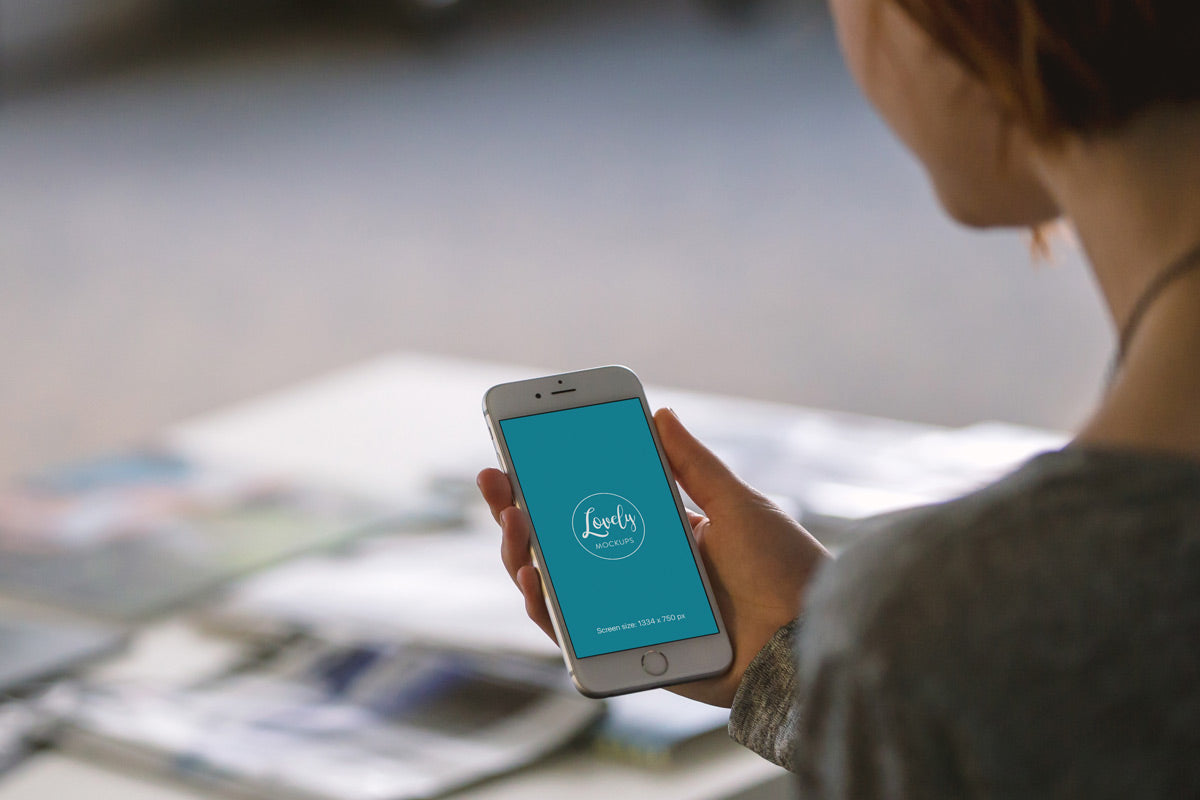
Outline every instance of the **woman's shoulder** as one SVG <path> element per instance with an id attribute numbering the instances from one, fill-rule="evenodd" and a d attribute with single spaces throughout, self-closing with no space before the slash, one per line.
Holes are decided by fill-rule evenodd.
<path id="1" fill-rule="evenodd" d="M 821 638 L 824 648 L 876 646 L 915 648 L 989 628 L 997 636 L 1014 629 L 1027 635 L 1031 618 L 1074 614 L 1079 604 L 1153 602 L 1145 590 L 1164 578 L 1200 591 L 1200 565 L 1179 557 L 1200 558 L 1200 461 L 1162 454 L 1072 447 L 1039 455 L 999 481 L 962 498 L 865 520 L 856 543 L 820 575 L 806 601 L 809 619 L 806 634 Z M 1181 568 L 1186 561 L 1195 572 Z"/>
<path id="2" fill-rule="evenodd" d="M 911 796 L 968 796 L 967 787 L 1008 787 L 1010 796 L 1040 796 L 1048 785 L 1077 786 L 1079 796 L 1194 796 L 1200 780 L 1194 756 L 1200 745 L 1200 707 L 1179 700 L 1196 697 L 1200 658 L 1194 639 L 1200 623 L 1200 464 L 1170 457 L 1070 449 L 1037 457 L 1003 480 L 959 500 L 872 520 L 866 537 L 822 573 L 808 598 L 799 643 L 799 695 L 808 715 L 797 757 L 800 772 L 822 773 L 821 748 L 840 747 L 867 764 L 905 765 L 904 779 L 916 786 L 957 786 L 940 792 L 916 791 Z M 1156 782 L 1127 786 L 1130 776 L 1156 776 Z"/>

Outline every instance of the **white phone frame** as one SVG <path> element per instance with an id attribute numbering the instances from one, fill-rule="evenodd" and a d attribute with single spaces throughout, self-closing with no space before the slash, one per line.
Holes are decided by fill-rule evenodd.
<path id="1" fill-rule="evenodd" d="M 718 629 L 714 634 L 582 658 L 576 657 L 553 585 L 548 577 L 536 531 L 531 538 L 532 560 L 542 578 L 542 590 L 569 674 L 576 688 L 586 696 L 599 698 L 660 687 L 720 675 L 732 665 L 732 646 L 692 531 L 679 491 L 667 461 L 640 380 L 631 369 L 614 365 L 501 384 L 488 389 L 483 400 L 484 415 L 502 469 L 508 474 L 516 506 L 529 516 L 500 424 L 501 420 L 637 398 L 640 402 L 649 429 Z M 653 675 L 643 668 L 643 657 L 652 650 L 666 657 L 667 669 L 662 675 Z"/>

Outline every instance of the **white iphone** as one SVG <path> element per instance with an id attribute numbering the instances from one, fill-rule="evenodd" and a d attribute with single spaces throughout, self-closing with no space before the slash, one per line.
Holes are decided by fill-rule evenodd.
<path id="1" fill-rule="evenodd" d="M 528 515 L 533 532 L 531 548 L 563 656 L 575 686 L 586 696 L 603 697 L 684 682 L 723 673 L 733 661 L 731 645 L 637 376 L 626 367 L 608 366 L 494 386 L 484 396 L 484 413 L 502 466 L 511 480 L 516 505 Z"/>

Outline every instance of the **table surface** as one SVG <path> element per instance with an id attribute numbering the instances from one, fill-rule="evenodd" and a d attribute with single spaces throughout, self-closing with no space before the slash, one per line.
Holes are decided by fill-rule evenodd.
<path id="1" fill-rule="evenodd" d="M 319 379 L 180 424 L 163 434 L 166 441 L 198 457 L 226 461 L 398 501 L 422 502 L 433 478 L 465 481 L 495 458 L 482 418 L 481 398 L 490 385 L 556 371 L 401 353 L 381 357 Z M 1059 434 L 993 424 L 952 429 L 646 386 L 651 407 L 670 406 L 751 482 L 777 480 L 778 487 L 805 488 L 797 503 L 809 510 L 852 517 L 958 494 L 1001 473 L 1031 453 L 1063 443 Z M 672 768 L 647 769 L 605 760 L 587 752 L 567 750 L 523 769 L 451 795 L 462 800 L 571 796 L 582 799 L 624 795 L 662 800 L 709 800 L 724 797 L 775 798 L 791 794 L 785 772 L 718 734 L 699 740 Z M 158 798 L 180 800 L 207 796 L 198 788 L 53 751 L 35 756 L 0 781 L 0 800 L 86 797 L 90 800 Z M 183 616 L 165 619 L 137 632 L 127 653 L 92 670 L 102 677 L 202 676 L 239 653 L 234 643 L 203 633 Z M 34 618 L 70 618 L 65 613 L 9 599 L 0 599 L 0 612 Z"/>
<path id="2" fill-rule="evenodd" d="M 430 475 L 462 475 L 495 461 L 479 408 L 484 390 L 494 383 L 545 374 L 546 370 L 401 354 L 376 359 L 348 370 L 176 426 L 165 439 L 198 456 L 232 461 L 393 498 L 419 499 Z M 786 773 L 718 734 L 695 743 L 679 763 L 667 768 L 643 768 L 602 759 L 588 752 L 568 750 L 523 769 L 451 795 L 455 798 L 478 800 L 564 796 L 568 790 L 574 798 L 652 795 L 660 800 L 743 796 L 778 797 L 788 796 Z M 194 800 L 209 796 L 196 787 L 55 751 L 39 753 L 0 780 L 0 800 L 41 800 L 51 798 Z M 127 652 L 93 670 L 98 676 L 147 677 L 202 675 L 236 655 L 235 645 L 204 633 L 182 616 L 159 621 L 136 633 Z M 670 404 L 684 415 L 704 405 L 742 403 L 648 388 L 651 404 Z M 0 612 L 44 619 L 70 619 L 73 615 L 10 599 L 1 599 Z"/>

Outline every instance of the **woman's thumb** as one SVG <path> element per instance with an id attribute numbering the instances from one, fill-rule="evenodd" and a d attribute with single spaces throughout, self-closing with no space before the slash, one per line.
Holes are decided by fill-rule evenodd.
<path id="1" fill-rule="evenodd" d="M 660 409 L 655 413 L 654 418 L 661 442 L 671 467 L 681 487 L 707 514 L 713 505 L 719 505 L 722 499 L 740 491 L 744 488 L 741 482 L 716 455 L 691 434 L 671 409 Z"/>

